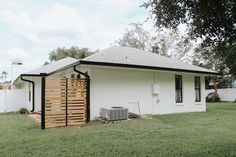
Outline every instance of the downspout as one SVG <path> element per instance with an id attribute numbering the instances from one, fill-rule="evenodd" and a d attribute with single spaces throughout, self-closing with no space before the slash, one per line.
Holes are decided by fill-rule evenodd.
<path id="1" fill-rule="evenodd" d="M 42 74 L 41 81 L 41 129 L 44 130 L 45 128 L 45 76 L 47 76 Z"/>
<path id="2" fill-rule="evenodd" d="M 35 108 L 35 83 L 33 81 L 29 80 L 23 78 L 24 75 L 21 75 L 21 80 L 32 84 L 32 108 L 31 112 L 34 112 Z"/>
<path id="3" fill-rule="evenodd" d="M 76 69 L 76 66 L 74 66 L 73 69 L 74 71 L 84 76 L 85 76 L 85 77 L 87 80 L 86 95 L 87 93 L 86 102 L 87 100 L 86 111 L 86 116 L 87 114 L 86 120 L 87 124 L 90 120 L 90 76 L 87 74 L 80 71 Z"/>

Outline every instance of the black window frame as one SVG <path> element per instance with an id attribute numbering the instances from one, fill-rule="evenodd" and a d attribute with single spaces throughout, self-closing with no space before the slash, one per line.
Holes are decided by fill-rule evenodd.
<path id="1" fill-rule="evenodd" d="M 175 75 L 175 99 L 176 103 L 183 103 L 183 80 L 182 75 Z M 181 100 L 177 100 L 177 93 L 178 91 L 176 90 L 180 90 L 181 95 L 180 99 L 181 97 Z M 179 80 L 180 82 L 180 88 L 177 84 L 177 79 L 181 79 Z"/>
<path id="2" fill-rule="evenodd" d="M 199 76 L 194 76 L 194 88 L 195 98 L 195 102 L 201 102 L 201 98 L 202 100 L 201 95 L 201 77 Z M 197 98 L 196 91 L 197 90 L 198 90 L 199 98 Z M 198 78 L 199 85 L 196 85 L 197 81 Z"/>

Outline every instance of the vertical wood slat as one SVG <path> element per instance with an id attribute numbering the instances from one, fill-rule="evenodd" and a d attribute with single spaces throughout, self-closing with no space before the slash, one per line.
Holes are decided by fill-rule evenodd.
<path id="1" fill-rule="evenodd" d="M 66 123 L 66 127 L 68 124 L 68 91 L 67 93 L 68 89 L 68 80 L 66 77 L 66 93 L 65 98 L 66 96 L 65 109 L 66 113 L 65 114 L 66 118 L 65 116 Z"/>
<path id="2" fill-rule="evenodd" d="M 71 79 L 63 78 L 46 78 L 45 93 L 45 126 L 46 128 L 63 126 L 72 125 L 80 125 L 85 124 L 86 120 L 86 88 L 87 84 L 86 79 L 81 79 L 75 78 Z"/>

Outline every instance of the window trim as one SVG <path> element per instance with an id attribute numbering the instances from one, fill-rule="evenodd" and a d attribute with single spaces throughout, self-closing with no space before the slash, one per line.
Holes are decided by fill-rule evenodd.
<path id="1" fill-rule="evenodd" d="M 178 105 L 179 104 L 183 103 L 183 79 L 182 75 L 175 75 L 175 101 Z M 176 92 L 177 94 L 177 87 L 176 89 L 177 85 L 176 87 L 177 83 L 176 85 L 177 81 L 176 83 L 176 78 L 180 78 L 181 82 L 181 89 L 180 87 L 181 93 L 181 101 L 177 101 Z"/>
<path id="2" fill-rule="evenodd" d="M 201 102 L 202 98 L 201 97 L 201 77 L 199 76 L 194 76 L 194 88 L 195 98 L 195 102 L 200 102 Z M 196 86 L 195 82 L 197 78 L 198 80 L 199 78 L 199 88 L 197 87 Z M 199 100 L 197 101 L 196 96 L 196 90 L 198 90 L 199 94 Z"/>

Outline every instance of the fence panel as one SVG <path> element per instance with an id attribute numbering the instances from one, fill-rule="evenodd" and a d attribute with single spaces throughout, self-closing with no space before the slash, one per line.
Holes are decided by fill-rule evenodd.
<path id="1" fill-rule="evenodd" d="M 50 78 L 46 78 L 45 91 L 45 128 L 56 127 L 71 125 L 80 125 L 85 123 L 86 119 L 86 80 L 82 79 L 72 78 L 74 79 L 60 78 L 52 78 L 48 77 Z"/>
<path id="2" fill-rule="evenodd" d="M 6 108 L 5 104 L 6 106 L 5 101 L 5 97 L 6 93 L 5 95 L 5 90 L 0 90 L 0 113 L 5 112 L 5 106 Z"/>
<path id="3" fill-rule="evenodd" d="M 26 100 L 25 89 L 15 89 L 11 90 L 1 90 L 0 93 L 0 112 L 14 112 L 19 111 L 20 108 L 26 107 Z"/>
<path id="4" fill-rule="evenodd" d="M 221 101 L 235 101 L 236 99 L 236 88 L 228 88 L 224 89 L 219 89 L 217 90 L 220 97 Z M 212 89 L 210 90 L 206 90 L 206 96 L 210 93 L 215 91 Z"/>

